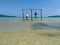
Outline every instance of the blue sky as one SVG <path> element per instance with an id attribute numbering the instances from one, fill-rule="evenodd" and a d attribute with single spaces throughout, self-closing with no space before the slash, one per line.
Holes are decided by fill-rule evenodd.
<path id="1" fill-rule="evenodd" d="M 32 8 L 42 8 L 43 10 L 43 16 L 56 15 L 60 15 L 60 0 L 0 0 L 0 14 L 10 15 L 17 16 L 21 16 L 21 9 L 24 8 L 29 8 L 27 9 Z"/>

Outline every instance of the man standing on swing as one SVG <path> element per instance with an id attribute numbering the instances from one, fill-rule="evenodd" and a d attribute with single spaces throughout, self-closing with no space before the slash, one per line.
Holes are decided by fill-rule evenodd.
<path id="1" fill-rule="evenodd" d="M 35 14 L 35 20 L 37 17 L 37 13 L 35 11 L 34 16 Z"/>

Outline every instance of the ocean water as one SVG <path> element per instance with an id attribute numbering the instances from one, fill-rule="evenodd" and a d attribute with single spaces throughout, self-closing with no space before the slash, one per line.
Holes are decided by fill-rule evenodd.
<path id="1" fill-rule="evenodd" d="M 18 21 L 22 19 L 20 18 L 16 18 L 4 17 L 0 17 L 0 22 L 9 22 Z"/>
<path id="2" fill-rule="evenodd" d="M 23 18 L 10 18 L 10 17 L 0 17 L 0 22 L 17 22 L 17 21 L 23 21 Z M 57 24 L 60 24 L 60 18 L 47 18 L 47 17 L 42 18 L 42 21 L 43 23 L 57 23 Z M 29 18 L 29 21 L 31 21 L 31 22 L 34 21 L 34 22 L 41 22 L 41 18 L 37 18 L 36 20 L 35 18 L 32 18 L 32 21 L 31 21 L 31 18 Z M 25 22 L 26 22 L 26 19 Z"/>
<path id="3" fill-rule="evenodd" d="M 28 21 L 25 20 L 24 22 L 22 18 L 0 18 L 0 45 L 60 45 L 60 18 L 43 18 L 42 23 L 40 19 L 41 18 L 35 19 L 33 17 L 33 21 L 27 20 Z"/>
<path id="4" fill-rule="evenodd" d="M 27 31 L 32 31 L 37 30 L 35 31 L 46 30 L 44 31 L 49 30 L 60 30 L 60 18 L 43 18 L 42 23 L 44 24 L 40 24 L 41 22 L 40 18 L 34 19 L 34 17 L 32 22 L 31 19 L 30 19 L 26 21 L 26 19 L 24 22 L 22 18 L 2 18 L 1 16 L 0 21 L 0 32 L 19 32 L 24 31 L 22 32 Z M 36 25 L 36 23 L 37 23 L 37 24 Z M 35 25 L 35 26 L 34 27 L 34 25 Z"/>

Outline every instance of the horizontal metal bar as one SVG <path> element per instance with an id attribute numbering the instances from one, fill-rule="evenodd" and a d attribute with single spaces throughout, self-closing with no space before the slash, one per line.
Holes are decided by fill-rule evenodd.
<path id="1" fill-rule="evenodd" d="M 25 10 L 42 10 L 40 9 L 22 9 Z"/>

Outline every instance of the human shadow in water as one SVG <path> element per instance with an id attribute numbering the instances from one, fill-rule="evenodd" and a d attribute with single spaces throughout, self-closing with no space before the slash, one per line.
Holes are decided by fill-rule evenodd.
<path id="1" fill-rule="evenodd" d="M 49 28 L 52 29 L 56 29 L 60 30 L 60 26 L 56 26 L 50 25 L 43 23 L 34 23 L 36 24 L 32 24 L 32 26 L 30 27 L 38 29 L 44 28 L 48 28 L 49 30 Z"/>

